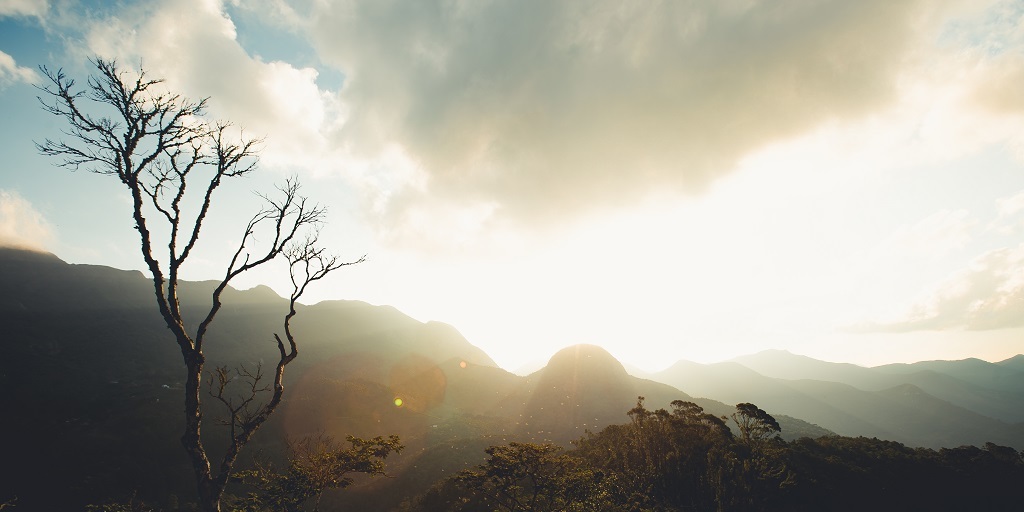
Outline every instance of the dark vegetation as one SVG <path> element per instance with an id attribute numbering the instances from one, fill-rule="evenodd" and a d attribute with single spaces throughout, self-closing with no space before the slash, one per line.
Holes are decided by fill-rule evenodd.
<path id="1" fill-rule="evenodd" d="M 629 413 L 630 423 L 611 426 L 581 438 L 569 452 L 553 444 L 512 443 L 486 448 L 487 461 L 434 485 L 427 492 L 402 504 L 402 512 L 499 510 L 504 511 L 794 511 L 1019 510 L 1019 484 L 1024 481 L 1024 452 L 989 443 L 981 448 L 971 446 L 938 450 L 909 448 L 899 443 L 875 439 L 832 436 L 786 442 L 779 437 L 780 427 L 773 417 L 750 403 L 738 403 L 729 428 L 724 417 L 713 416 L 692 402 L 673 401 L 671 411 L 646 409 L 642 398 Z"/>
<path id="2" fill-rule="evenodd" d="M 246 491 L 242 497 L 230 497 L 228 509 L 238 512 L 278 511 L 287 512 L 307 510 L 307 504 L 314 510 L 318 510 L 324 493 L 330 490 L 348 488 L 354 481 L 351 475 L 362 474 L 371 477 L 385 475 L 385 458 L 394 453 L 400 453 L 404 447 L 397 436 L 379 437 L 367 440 L 349 436 L 347 440 L 349 447 L 344 447 L 329 436 L 320 435 L 306 437 L 290 446 L 287 467 L 278 469 L 273 462 L 257 459 L 249 469 L 235 473 L 231 479 Z"/>

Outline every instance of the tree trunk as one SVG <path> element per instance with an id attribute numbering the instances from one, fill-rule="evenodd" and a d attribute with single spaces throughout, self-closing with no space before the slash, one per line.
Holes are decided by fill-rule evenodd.
<path id="1" fill-rule="evenodd" d="M 182 444 L 188 454 L 192 464 L 197 483 L 200 509 L 206 512 L 220 512 L 220 499 L 223 493 L 224 486 L 219 484 L 212 478 L 210 464 L 201 439 L 201 427 L 202 417 L 200 393 L 201 389 L 201 378 L 204 365 L 204 356 L 200 352 L 192 351 L 185 358 L 187 372 L 185 388 L 185 431 L 181 439 Z"/>
<path id="2" fill-rule="evenodd" d="M 204 512 L 221 512 L 220 502 L 223 492 L 223 486 L 219 486 L 209 480 L 204 482 L 199 482 L 199 491 L 200 509 Z"/>

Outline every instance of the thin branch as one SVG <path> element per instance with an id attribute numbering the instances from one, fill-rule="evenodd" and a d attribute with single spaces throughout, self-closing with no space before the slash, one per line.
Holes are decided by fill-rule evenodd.
<path id="1" fill-rule="evenodd" d="M 299 185 L 296 179 L 290 178 L 278 190 L 282 198 L 276 199 L 269 196 L 261 195 L 266 202 L 265 208 L 253 216 L 247 224 L 240 243 L 233 256 L 223 278 L 212 294 L 212 306 L 199 326 L 195 338 L 199 348 L 210 325 L 222 306 L 221 295 L 234 278 L 245 272 L 270 261 L 281 255 L 290 245 L 299 231 L 306 227 L 315 228 L 322 222 L 326 210 L 318 206 L 307 206 L 306 198 L 298 195 Z M 263 250 L 255 253 L 246 250 L 250 243 L 255 245 L 254 238 L 258 229 L 265 224 L 269 224 L 272 240 Z"/>

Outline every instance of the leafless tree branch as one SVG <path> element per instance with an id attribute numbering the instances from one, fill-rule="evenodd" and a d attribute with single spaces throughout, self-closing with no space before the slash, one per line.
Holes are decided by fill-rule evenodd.
<path id="1" fill-rule="evenodd" d="M 337 269 L 360 261 L 341 263 L 317 246 L 319 229 L 327 211 L 298 194 L 300 186 L 295 178 L 288 179 L 273 195 L 261 195 L 267 205 L 250 218 L 222 278 L 212 293 L 210 306 L 194 332 L 187 330 L 179 302 L 178 291 L 181 269 L 195 249 L 219 188 L 226 180 L 243 177 L 256 171 L 261 140 L 234 133 L 231 123 L 209 121 L 205 118 L 207 99 L 193 101 L 163 91 L 163 81 L 149 78 L 143 70 L 134 75 L 120 68 L 115 61 L 93 60 L 96 71 L 81 88 L 60 69 L 41 68 L 47 82 L 39 87 L 42 109 L 66 121 L 65 140 L 46 139 L 35 145 L 42 154 L 56 158 L 62 167 L 116 177 L 131 195 L 133 224 L 139 235 L 141 253 L 153 282 L 156 305 L 180 349 L 186 368 L 185 399 L 185 430 L 181 440 L 192 462 L 203 510 L 219 510 L 219 501 L 238 453 L 282 401 L 284 367 L 298 354 L 290 323 L 296 312 L 296 303 L 309 285 Z M 215 368 L 209 384 L 208 393 L 227 410 L 231 441 L 214 474 L 202 437 L 201 381 L 206 358 L 203 348 L 208 330 L 222 306 L 221 295 L 235 277 L 284 255 L 288 261 L 293 288 L 283 326 L 289 350 L 275 333 L 280 355 L 271 383 L 266 385 L 262 367 Z M 233 382 L 248 386 L 235 396 L 227 391 Z M 165 256 L 158 253 L 160 244 L 166 247 Z M 258 244 L 257 235 L 271 241 Z M 267 391 L 272 395 L 264 402 L 260 400 Z"/>

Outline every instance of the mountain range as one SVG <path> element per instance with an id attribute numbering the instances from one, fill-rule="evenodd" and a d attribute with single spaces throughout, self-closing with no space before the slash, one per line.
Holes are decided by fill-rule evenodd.
<path id="1" fill-rule="evenodd" d="M 750 401 L 774 414 L 793 415 L 842 435 L 876 437 L 916 446 L 936 448 L 983 444 L 988 441 L 1020 448 L 1024 437 L 1024 389 L 1019 378 L 1024 374 L 1005 365 L 975 360 L 918 363 L 913 365 L 866 368 L 854 365 L 820 361 L 782 351 L 768 351 L 727 362 L 706 365 L 682 361 L 650 377 L 697 395 L 727 402 Z"/>
<path id="2" fill-rule="evenodd" d="M 978 360 L 926 362 L 870 368 L 826 362 L 774 350 L 710 366 L 683 361 L 647 378 L 636 377 L 599 346 L 579 345 L 557 352 L 544 367 L 524 377 L 505 371 L 451 326 L 436 322 L 421 323 L 392 308 L 355 301 L 329 301 L 301 307 L 293 327 L 301 342 L 299 358 L 287 368 L 285 403 L 254 439 L 251 452 L 280 458 L 287 440 L 322 432 L 337 437 L 400 434 L 407 450 L 389 461 L 395 478 L 364 482 L 331 500 L 359 510 L 389 510 L 442 477 L 483 461 L 485 447 L 515 440 L 566 444 L 592 431 L 629 420 L 626 413 L 642 395 L 648 408 L 668 407 L 672 400 L 692 401 L 715 415 L 727 416 L 738 402 L 752 402 L 777 417 L 787 439 L 837 434 L 891 439 L 913 446 L 941 447 L 991 442 L 1023 449 L 1024 441 L 1024 355 L 993 364 Z M 9 412 L 0 433 L 8 442 L 0 472 L 0 500 L 17 494 L 19 510 L 68 509 L 136 492 L 167 507 L 193 493 L 190 469 L 180 446 L 182 364 L 176 346 L 153 306 L 153 285 L 141 273 L 100 266 L 67 264 L 52 254 L 0 248 L 0 351 L 0 409 Z M 287 303 L 267 287 L 228 291 L 207 343 L 209 365 L 256 365 L 275 356 L 273 333 L 280 329 Z M 195 282 L 182 285 L 182 303 L 194 319 L 208 302 L 214 282 Z M 220 411 L 208 403 L 207 417 L 215 421 Z M 210 420 L 207 435 L 222 434 Z M 66 492 L 52 493 L 56 481 Z"/>

